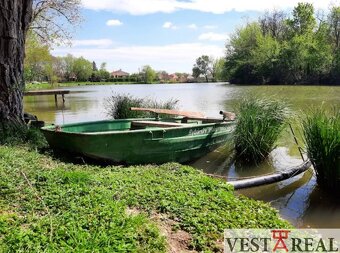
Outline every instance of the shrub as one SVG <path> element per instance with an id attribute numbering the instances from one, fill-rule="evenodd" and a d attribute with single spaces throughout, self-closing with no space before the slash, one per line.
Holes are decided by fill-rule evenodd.
<path id="1" fill-rule="evenodd" d="M 107 115 L 116 119 L 135 118 L 146 117 L 150 117 L 154 116 L 151 113 L 138 111 L 131 111 L 130 108 L 133 107 L 156 108 L 165 109 L 175 109 L 177 106 L 178 100 L 172 99 L 168 100 L 164 102 L 151 99 L 147 98 L 137 98 L 129 94 L 115 94 L 110 97 L 106 99 L 105 104 Z"/>
<path id="2" fill-rule="evenodd" d="M 317 182 L 323 187 L 340 193 L 340 110 L 335 110 L 327 115 L 327 112 L 322 109 L 314 110 L 310 115 L 306 116 L 302 123 L 305 146 L 307 150 L 307 154 L 313 165 L 317 176 Z"/>
<path id="3" fill-rule="evenodd" d="M 268 99 L 248 98 L 250 99 L 243 99 L 238 106 L 237 111 L 237 116 L 238 116 L 234 139 L 236 155 L 238 160 L 241 162 L 252 163 L 257 163 L 265 159 L 273 149 L 274 145 L 278 138 L 280 133 L 285 125 L 284 123 L 288 116 L 288 110 L 284 103 Z"/>

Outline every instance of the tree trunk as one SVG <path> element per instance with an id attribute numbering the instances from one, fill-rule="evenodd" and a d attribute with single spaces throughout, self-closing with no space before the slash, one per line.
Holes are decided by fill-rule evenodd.
<path id="1" fill-rule="evenodd" d="M 26 33 L 30 23 L 32 14 L 32 0 L 0 0 L 0 124 L 0 129 L 9 124 L 12 125 L 23 124 L 23 92 L 24 88 L 23 71 L 24 54 Z"/>

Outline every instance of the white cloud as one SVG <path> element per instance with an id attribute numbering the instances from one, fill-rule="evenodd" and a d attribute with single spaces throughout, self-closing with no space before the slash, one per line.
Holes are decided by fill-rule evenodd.
<path id="1" fill-rule="evenodd" d="M 228 38 L 228 34 L 221 33 L 207 32 L 209 33 L 204 33 L 199 36 L 199 40 L 203 40 L 216 41 L 226 41 Z"/>
<path id="2" fill-rule="evenodd" d="M 129 72 L 136 72 L 141 65 L 150 64 L 154 69 L 161 70 L 163 69 L 169 72 L 186 72 L 190 73 L 195 60 L 202 55 L 210 55 L 216 57 L 221 57 L 224 53 L 224 48 L 221 46 L 199 43 L 185 43 L 183 44 L 172 44 L 160 46 L 126 46 L 110 48 L 57 48 L 52 51 L 53 55 L 60 56 L 64 56 L 69 53 L 78 57 L 82 56 L 92 61 L 101 62 L 107 62 L 108 66 L 108 69 L 117 69 L 121 68 Z"/>
<path id="3" fill-rule="evenodd" d="M 106 23 L 107 26 L 119 26 L 123 24 L 120 20 L 114 19 L 110 19 L 112 20 L 108 20 Z"/>
<path id="4" fill-rule="evenodd" d="M 108 39 L 98 39 L 94 40 L 73 40 L 72 42 L 72 46 L 75 47 L 81 47 L 85 46 L 90 47 L 88 46 L 101 47 L 107 47 L 113 44 L 112 40 Z"/>
<path id="5" fill-rule="evenodd" d="M 177 25 L 176 27 L 172 22 L 165 22 L 162 27 L 168 29 L 178 29 Z"/>
<path id="6" fill-rule="evenodd" d="M 268 0 L 260 0 L 256 1 L 250 0 L 229 1 L 225 0 L 190 0 L 186 1 L 176 0 L 82 0 L 84 8 L 98 10 L 108 10 L 116 12 L 122 12 L 134 15 L 142 15 L 160 12 L 167 13 L 171 13 L 178 10 L 193 10 L 218 14 L 225 13 L 232 10 L 239 11 L 260 11 L 269 10 L 275 8 L 280 9 L 291 8 L 297 5 L 302 0 L 280 0 L 276 1 Z M 313 4 L 316 9 L 320 8 L 327 9 L 333 0 L 307 0 L 303 2 L 313 3 Z"/>
<path id="7" fill-rule="evenodd" d="M 187 26 L 189 29 L 197 29 L 198 28 L 196 24 L 191 24 Z"/>

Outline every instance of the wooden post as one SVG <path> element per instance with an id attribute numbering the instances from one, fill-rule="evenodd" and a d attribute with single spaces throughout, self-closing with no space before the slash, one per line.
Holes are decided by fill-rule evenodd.
<path id="1" fill-rule="evenodd" d="M 63 105 L 65 102 L 65 98 L 63 93 L 62 95 Z"/>

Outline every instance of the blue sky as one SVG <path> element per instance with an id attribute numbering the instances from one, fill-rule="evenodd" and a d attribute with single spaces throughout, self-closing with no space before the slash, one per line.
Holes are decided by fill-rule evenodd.
<path id="1" fill-rule="evenodd" d="M 177 72 L 186 72 L 190 73 L 196 58 L 204 54 L 215 57 L 222 57 L 224 53 L 224 47 L 226 42 L 235 29 L 248 21 L 256 20 L 265 10 L 280 9 L 290 9 L 296 5 L 298 0 L 273 1 L 269 0 L 250 1 L 246 0 L 133 0 L 82 0 L 83 5 L 82 12 L 84 21 L 74 34 L 71 47 L 61 46 L 53 50 L 54 55 L 63 56 L 70 53 L 78 57 L 82 56 L 96 62 L 99 67 L 102 62 L 106 62 L 109 71 L 120 69 L 133 73 L 144 65 L 150 65 L 157 70 L 164 70 L 170 73 Z M 317 9 L 326 9 L 331 5 L 329 0 L 310 0 Z"/>

